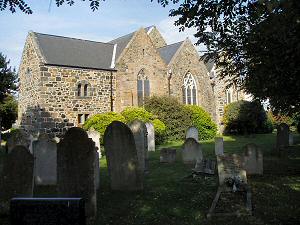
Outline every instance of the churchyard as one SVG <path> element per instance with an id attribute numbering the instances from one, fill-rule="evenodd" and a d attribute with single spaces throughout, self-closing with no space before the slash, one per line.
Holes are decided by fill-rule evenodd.
<path id="1" fill-rule="evenodd" d="M 215 140 L 200 141 L 200 144 L 189 136 L 186 142 L 180 141 L 169 142 L 162 145 L 157 145 L 155 151 L 149 151 L 143 155 L 132 148 L 116 159 L 118 148 L 123 147 L 121 143 L 132 146 L 134 142 L 138 145 L 145 147 L 145 143 L 137 142 L 143 140 L 142 132 L 145 127 L 135 122 L 125 126 L 118 122 L 106 129 L 112 131 L 118 127 L 118 137 L 123 136 L 123 140 L 115 139 L 114 132 L 107 131 L 105 146 L 110 152 L 100 159 L 100 180 L 98 188 L 96 178 L 97 164 L 94 160 L 98 158 L 94 153 L 95 145 L 81 130 L 76 128 L 57 144 L 57 177 L 49 172 L 49 176 L 43 177 L 44 166 L 36 159 L 35 168 L 32 168 L 32 156 L 16 147 L 22 154 L 18 156 L 18 164 L 24 172 L 13 179 L 12 185 L 20 185 L 26 181 L 26 175 L 39 168 L 40 175 L 35 174 L 35 184 L 40 184 L 44 182 L 44 185 L 35 185 L 33 189 L 33 197 L 58 197 L 79 195 L 86 199 L 86 217 L 95 219 L 97 224 L 224 224 L 298 224 L 300 212 L 299 204 L 300 198 L 300 134 L 294 133 L 293 145 L 281 148 L 279 152 L 275 150 L 276 142 L 276 133 L 244 136 L 223 136 L 224 155 L 234 154 L 243 155 L 246 144 L 253 143 L 259 147 L 263 155 L 263 173 L 261 169 L 262 157 L 259 151 L 250 150 L 253 146 L 248 147 L 249 152 L 244 157 L 251 162 L 247 169 L 244 164 L 243 170 L 247 170 L 247 184 L 251 190 L 251 211 L 244 210 L 246 197 L 243 193 L 230 191 L 221 193 L 212 214 L 208 217 L 209 212 L 218 190 L 221 175 L 226 180 L 226 175 L 220 173 L 219 163 L 223 156 L 221 149 L 222 144 L 218 138 L 215 150 Z M 199 162 L 201 170 L 203 160 L 216 162 L 217 157 L 218 161 L 219 175 L 216 169 L 213 174 L 193 172 L 194 164 Z M 0 171 L 5 171 L 9 174 L 13 174 L 13 170 L 8 172 L 4 165 L 4 149 L 2 145 L 0 153 Z M 43 135 L 40 141 L 32 145 L 33 153 L 38 145 L 47 146 L 53 149 L 53 140 L 48 145 Z M 8 215 L 0 215 L 0 225 L 10 225 Z M 256 165 L 253 171 L 250 152 L 255 152 Z M 71 163 L 67 146 L 72 146 L 73 151 Z M 128 160 L 132 163 L 127 167 L 122 164 L 122 160 Z M 90 163 L 80 163 L 80 167 L 74 165 L 84 159 Z M 125 137 L 130 131 L 134 134 L 129 139 Z M 186 149 L 193 149 L 190 155 Z M 223 166 L 230 161 L 226 158 Z M 240 211 L 235 216 L 230 213 Z M 48 153 L 47 159 L 54 156 Z M 83 155 L 81 147 L 85 146 Z M 110 165 L 106 164 L 109 158 Z M 0 196 L 2 199 L 8 196 Z"/>

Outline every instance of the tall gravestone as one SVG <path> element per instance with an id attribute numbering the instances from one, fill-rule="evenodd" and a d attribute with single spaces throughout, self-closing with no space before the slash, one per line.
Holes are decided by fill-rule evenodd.
<path id="1" fill-rule="evenodd" d="M 34 176 L 35 184 L 38 185 L 56 185 L 57 183 L 57 143 L 52 140 L 50 140 L 47 134 L 41 134 L 36 142 L 35 140 L 32 145 L 34 158 Z"/>
<path id="2" fill-rule="evenodd" d="M 291 132 L 289 135 L 289 146 L 295 145 L 294 144 L 294 140 L 293 135 Z"/>
<path id="3" fill-rule="evenodd" d="M 277 149 L 279 149 L 289 146 L 289 126 L 287 124 L 283 123 L 282 123 L 278 126 L 277 127 L 277 145 L 276 143 Z"/>
<path id="4" fill-rule="evenodd" d="M 74 127 L 68 130 L 62 140 L 58 144 L 57 160 L 58 184 L 58 191 L 61 197 L 83 198 L 85 200 L 85 204 L 87 220 L 87 224 L 91 224 L 95 221 L 96 215 L 96 204 L 97 200 L 96 195 L 95 166 L 96 161 L 95 157 L 96 155 L 95 144 L 88 136 L 86 132 L 82 128 Z"/>
<path id="5" fill-rule="evenodd" d="M 182 149 L 182 155 L 183 163 L 187 164 L 191 164 L 196 165 L 194 164 L 198 161 L 202 161 L 203 157 L 201 146 L 194 138 L 187 138 L 184 143 Z"/>
<path id="6" fill-rule="evenodd" d="M 11 150 L 16 146 L 19 145 L 23 146 L 29 150 L 31 144 L 31 140 L 30 135 L 26 132 L 22 130 L 16 130 L 16 131 L 11 133 L 10 136 L 7 141 L 6 146 L 8 153 L 12 151 Z"/>
<path id="7" fill-rule="evenodd" d="M 99 159 L 101 158 L 100 135 L 101 134 L 97 131 L 93 129 L 92 129 L 87 132 L 89 138 L 90 138 L 94 141 L 96 149 L 96 157 L 95 170 L 96 188 L 98 189 L 100 185 L 100 163 Z"/>
<path id="8" fill-rule="evenodd" d="M 198 130 L 196 127 L 189 127 L 186 133 L 186 139 L 190 138 L 194 138 L 197 142 L 199 141 L 199 137 Z"/>
<path id="9" fill-rule="evenodd" d="M 128 124 L 128 126 L 131 130 L 134 137 L 135 143 L 135 144 L 137 151 L 138 158 L 140 170 L 143 172 L 148 170 L 148 148 L 147 133 L 147 129 L 145 125 L 142 121 L 138 120 L 134 120 Z"/>
<path id="10" fill-rule="evenodd" d="M 148 147 L 148 151 L 155 151 L 155 131 L 154 127 L 152 123 L 149 122 L 145 124 L 147 128 L 147 133 L 148 135 L 147 134 Z"/>
<path id="11" fill-rule="evenodd" d="M 23 146 L 15 146 L 10 152 L 10 153 L 5 156 L 3 168 L 2 173 L 0 177 L 0 213 L 8 213 L 9 207 L 9 202 L 11 198 L 16 197 L 32 197 L 33 193 L 33 173 L 34 161 L 32 156 L 27 148 Z"/>
<path id="12" fill-rule="evenodd" d="M 253 144 L 248 144 L 244 147 L 243 162 L 243 167 L 246 171 L 248 175 L 255 175 L 253 174 L 262 175 L 263 173 L 263 156 L 262 152 L 257 145 Z"/>
<path id="13" fill-rule="evenodd" d="M 137 153 L 135 142 L 133 135 L 129 127 L 125 124 L 118 121 L 114 121 L 106 128 L 104 136 L 104 145 L 106 153 L 107 160 L 110 179 L 110 183 L 112 190 L 139 190 L 143 189 L 143 172 L 140 170 Z"/>
<path id="14" fill-rule="evenodd" d="M 215 140 L 215 155 L 224 155 L 224 145 L 223 138 L 221 137 L 216 137 Z"/>

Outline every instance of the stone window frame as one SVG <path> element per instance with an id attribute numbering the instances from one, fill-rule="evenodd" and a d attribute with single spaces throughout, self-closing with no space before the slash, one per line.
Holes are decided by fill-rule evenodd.
<path id="1" fill-rule="evenodd" d="M 93 95 L 93 89 L 91 85 L 88 81 L 84 80 L 80 80 L 82 81 L 77 82 L 75 86 L 75 93 L 77 98 L 91 98 Z"/>
<path id="2" fill-rule="evenodd" d="M 89 113 L 81 113 L 77 114 L 77 123 L 80 127 L 81 126 L 86 122 L 90 115 Z"/>
<path id="3" fill-rule="evenodd" d="M 25 75 L 27 76 L 31 76 L 32 74 L 32 69 L 29 67 L 27 67 L 25 71 Z"/>
<path id="4" fill-rule="evenodd" d="M 150 81 L 147 76 L 144 68 L 143 68 L 138 72 L 137 77 L 137 105 L 139 106 L 143 106 L 144 104 L 145 99 L 150 97 L 150 92 L 151 94 L 150 87 Z"/>
<path id="5" fill-rule="evenodd" d="M 183 80 L 182 91 L 183 103 L 187 105 L 198 105 L 198 92 L 197 83 L 195 78 L 192 74 L 191 72 L 188 72 L 184 75 Z M 190 103 L 189 100 L 189 95 L 190 97 Z M 194 92 L 192 91 L 195 90 Z"/>

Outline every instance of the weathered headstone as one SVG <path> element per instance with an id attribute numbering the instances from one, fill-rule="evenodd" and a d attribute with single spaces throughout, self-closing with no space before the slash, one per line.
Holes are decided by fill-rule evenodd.
<path id="1" fill-rule="evenodd" d="M 182 157 L 183 163 L 187 164 L 191 164 L 195 165 L 196 161 L 202 161 L 203 157 L 201 146 L 194 138 L 187 138 L 184 143 L 182 149 Z"/>
<path id="2" fill-rule="evenodd" d="M 30 135 L 26 132 L 23 130 L 16 130 L 10 134 L 10 136 L 7 141 L 6 146 L 8 153 L 10 153 L 13 148 L 18 145 L 19 145 L 23 146 L 29 150 L 29 148 L 31 144 Z"/>
<path id="3" fill-rule="evenodd" d="M 88 224 L 93 223 L 96 217 L 96 189 L 95 172 L 96 154 L 95 145 L 91 138 L 90 140 L 87 134 L 82 128 L 74 127 L 68 130 L 63 138 L 57 146 L 58 150 L 57 155 L 57 167 L 58 177 L 57 182 L 59 195 L 62 197 L 68 197 L 83 198 L 85 202 L 87 221 Z"/>
<path id="4" fill-rule="evenodd" d="M 243 161 L 241 157 L 237 155 L 234 154 L 232 155 L 217 156 L 218 175 L 219 177 L 219 186 L 225 186 L 225 183 L 226 179 L 235 179 L 240 180 L 241 183 L 246 184 L 247 184 L 246 170 L 243 167 Z"/>
<path id="5" fill-rule="evenodd" d="M 15 146 L 10 152 L 10 153 L 5 156 L 3 168 L 2 173 L 0 177 L 0 213 L 8 213 L 9 207 L 9 202 L 11 198 L 16 197 L 32 197 L 33 193 L 33 172 L 34 162 L 33 157 L 30 153 L 28 149 L 23 146 Z"/>
<path id="6" fill-rule="evenodd" d="M 278 126 L 277 127 L 277 145 L 276 143 L 277 149 L 280 149 L 288 146 L 289 144 L 289 126 L 287 124 L 283 123 L 282 123 Z"/>
<path id="7" fill-rule="evenodd" d="M 148 151 L 155 151 L 155 132 L 154 127 L 152 123 L 149 122 L 145 124 L 147 128 L 147 133 L 148 135 L 147 134 L 148 146 Z"/>
<path id="8" fill-rule="evenodd" d="M 41 134 L 38 140 L 33 142 L 32 146 L 33 148 L 34 162 L 34 172 L 35 184 L 38 185 L 56 185 L 57 181 L 57 144 L 52 140 L 50 140 L 47 134 Z"/>
<path id="9" fill-rule="evenodd" d="M 294 144 L 294 140 L 293 135 L 291 132 L 289 135 L 289 146 L 295 145 Z"/>
<path id="10" fill-rule="evenodd" d="M 33 142 L 38 140 L 38 137 L 36 136 L 34 136 L 30 134 L 29 137 L 30 145 L 29 146 L 29 150 L 32 155 L 33 153 Z"/>
<path id="11" fill-rule="evenodd" d="M 176 149 L 170 148 L 162 148 L 160 151 L 160 162 L 163 163 L 174 163 L 176 160 Z"/>
<path id="12" fill-rule="evenodd" d="M 215 155 L 224 155 L 224 145 L 223 138 L 221 137 L 216 137 L 215 140 Z"/>
<path id="13" fill-rule="evenodd" d="M 211 174 L 211 175 L 215 174 L 216 165 L 216 161 L 214 160 L 208 159 L 204 159 L 202 160 L 197 160 L 195 167 L 193 170 L 194 172 L 199 173 Z"/>
<path id="14" fill-rule="evenodd" d="M 129 127 L 125 124 L 121 122 L 117 121 L 113 121 L 106 129 L 104 136 L 104 145 L 106 153 L 107 160 L 110 179 L 110 185 L 113 190 L 139 190 L 143 189 L 143 172 L 140 170 L 139 165 L 136 147 L 134 137 Z"/>
<path id="15" fill-rule="evenodd" d="M 100 154 L 97 150 L 96 152 L 95 159 L 96 160 L 95 165 L 95 175 L 96 189 L 98 190 L 100 186 L 100 160 L 99 162 L 100 158 L 99 154 Z"/>
<path id="16" fill-rule="evenodd" d="M 256 174 L 261 175 L 263 174 L 263 156 L 262 152 L 257 145 L 253 144 L 248 144 L 244 147 L 243 162 L 243 167 L 246 171 L 248 175 L 252 175 Z"/>
<path id="17" fill-rule="evenodd" d="M 198 129 L 195 127 L 189 127 L 186 133 L 186 139 L 190 138 L 194 138 L 198 143 L 199 140 Z"/>
<path id="18" fill-rule="evenodd" d="M 134 137 L 136 149 L 137 149 L 137 153 L 139 164 L 140 170 L 143 172 L 148 170 L 147 166 L 148 162 L 148 150 L 147 133 L 147 129 L 145 125 L 142 121 L 136 120 L 134 120 L 128 124 L 128 126 L 131 130 Z"/>
<path id="19" fill-rule="evenodd" d="M 101 153 L 100 149 L 101 151 L 100 142 L 100 133 L 97 131 L 93 129 L 89 130 L 87 133 L 89 138 L 91 138 L 95 143 L 95 147 L 96 147 L 99 154 L 100 159 L 101 157 Z"/>

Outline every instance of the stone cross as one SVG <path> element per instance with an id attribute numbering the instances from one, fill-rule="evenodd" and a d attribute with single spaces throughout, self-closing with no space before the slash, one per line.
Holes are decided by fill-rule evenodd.
<path id="1" fill-rule="evenodd" d="M 187 138 L 184 143 L 182 147 L 182 157 L 183 163 L 187 164 L 191 164 L 196 165 L 194 164 L 198 161 L 202 161 L 203 157 L 201 145 L 193 138 Z"/>
<path id="2" fill-rule="evenodd" d="M 243 162 L 243 167 L 246 171 L 248 175 L 254 175 L 252 174 L 262 175 L 263 173 L 263 156 L 262 152 L 257 145 L 250 143 L 252 144 L 248 144 L 244 147 Z"/>
<path id="3" fill-rule="evenodd" d="M 194 138 L 197 142 L 199 141 L 198 130 L 196 127 L 192 126 L 193 127 L 189 127 L 186 133 L 186 139 L 190 138 Z"/>
<path id="4" fill-rule="evenodd" d="M 1 176 L 0 177 L 0 213 L 8 213 L 9 209 L 9 202 L 11 198 L 16 197 L 32 197 L 33 193 L 33 174 L 34 160 L 32 156 L 27 148 L 23 146 L 16 146 L 6 155 L 4 159 L 4 163 Z"/>
<path id="5" fill-rule="evenodd" d="M 87 134 L 82 128 L 74 127 L 68 130 L 62 140 L 57 145 L 58 150 L 57 154 L 58 190 L 60 197 L 82 197 L 85 201 L 87 224 L 91 224 L 95 221 L 97 208 L 96 205 L 97 201 L 96 192 L 95 172 L 96 154 L 95 144 L 92 139 L 88 138 Z"/>
<path id="6" fill-rule="evenodd" d="M 136 147 L 138 156 L 139 164 L 141 171 L 144 172 L 148 170 L 147 166 L 148 162 L 148 148 L 147 133 L 147 129 L 145 125 L 142 121 L 138 120 L 134 120 L 128 124 L 128 126 L 131 130 L 134 137 Z"/>
<path id="7" fill-rule="evenodd" d="M 215 140 L 215 155 L 224 155 L 224 146 L 223 137 L 216 137 Z"/>
<path id="8" fill-rule="evenodd" d="M 287 124 L 283 123 L 282 123 L 278 126 L 277 127 L 277 144 L 276 142 L 277 149 L 280 149 L 288 146 L 289 144 L 289 126 Z"/>
<path id="9" fill-rule="evenodd" d="M 110 180 L 110 185 L 112 190 L 130 191 L 135 190 L 143 190 L 143 172 L 140 168 L 138 159 L 138 155 L 135 143 L 134 137 L 129 127 L 125 124 L 118 121 L 114 121 L 106 128 L 104 136 L 104 145 L 106 153 L 108 167 Z"/>
<path id="10" fill-rule="evenodd" d="M 147 128 L 147 132 L 148 134 L 147 138 L 148 142 L 148 151 L 155 151 L 155 132 L 154 127 L 152 123 L 149 122 L 145 124 Z"/>
<path id="11" fill-rule="evenodd" d="M 47 134 L 41 134 L 38 139 L 38 140 L 33 142 L 32 147 L 33 147 L 34 163 L 34 172 L 35 184 L 38 185 L 56 185 L 57 183 L 57 144 L 52 140 L 50 140 Z"/>

